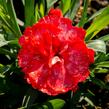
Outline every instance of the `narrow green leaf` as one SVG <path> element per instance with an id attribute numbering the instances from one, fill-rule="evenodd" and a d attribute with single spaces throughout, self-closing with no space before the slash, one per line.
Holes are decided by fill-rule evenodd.
<path id="1" fill-rule="evenodd" d="M 9 71 L 11 67 L 10 65 L 5 65 L 5 66 L 1 64 L 0 65 L 0 77 L 3 78 L 5 77 L 5 73 Z"/>
<path id="2" fill-rule="evenodd" d="M 100 10 L 95 12 L 87 21 L 88 23 L 90 21 L 101 14 L 105 9 L 107 7 L 100 9 Z"/>
<path id="3" fill-rule="evenodd" d="M 0 47 L 2 47 L 6 45 L 12 45 L 13 47 L 18 46 L 16 47 L 20 47 L 18 43 L 18 39 L 17 38 L 15 39 L 7 40 L 5 39 L 3 34 L 0 34 Z"/>
<path id="4" fill-rule="evenodd" d="M 7 0 L 0 0 L 0 4 L 4 7 L 4 10 L 5 8 L 7 12 L 8 11 L 7 6 L 6 2 L 7 4 Z"/>
<path id="5" fill-rule="evenodd" d="M 14 25 L 14 30 L 15 28 L 17 35 L 18 33 L 18 37 L 20 37 L 22 35 L 18 24 L 17 22 L 17 18 L 14 8 L 13 4 L 13 0 L 8 0 L 7 2 L 8 12 Z"/>
<path id="6" fill-rule="evenodd" d="M 103 68 L 100 67 L 99 69 L 98 67 L 94 69 L 94 73 L 108 73 L 109 71 L 109 69 Z"/>
<path id="7" fill-rule="evenodd" d="M 101 62 L 94 64 L 98 67 L 102 67 L 109 68 L 109 61 L 103 61 L 105 62 Z"/>
<path id="8" fill-rule="evenodd" d="M 16 37 L 18 35 L 15 30 L 13 24 L 11 20 L 12 20 L 9 15 L 7 11 L 6 11 L 2 5 L 0 5 L 0 20 L 2 21 L 1 24 L 4 28 L 4 29 L 8 29 L 14 34 L 15 34 Z"/>
<path id="9" fill-rule="evenodd" d="M 4 66 L 5 65 L 0 64 L 0 72 L 2 72 L 2 70 Z"/>
<path id="10" fill-rule="evenodd" d="M 83 93 L 83 90 L 80 89 L 79 91 L 78 89 L 72 97 L 72 99 L 69 99 L 70 104 L 69 105 L 70 109 L 75 109 L 76 107 L 74 106 L 78 103 L 82 93 Z"/>
<path id="11" fill-rule="evenodd" d="M 18 39 L 14 39 L 16 40 L 10 40 L 8 43 L 8 45 L 11 45 L 20 47 L 20 45 L 18 43 Z"/>
<path id="12" fill-rule="evenodd" d="M 17 108 L 20 109 L 28 109 L 24 107 L 19 107 L 21 108 Z"/>
<path id="13" fill-rule="evenodd" d="M 6 3 L 6 0 L 1 0 L 3 1 L 2 6 L 0 3 L 0 20 L 2 21 L 2 25 L 4 29 L 8 29 L 18 38 L 20 35 L 21 37 L 21 32 L 17 22 L 17 20 L 15 12 L 13 5 L 12 0 L 8 0 Z"/>
<path id="14" fill-rule="evenodd" d="M 84 100 L 92 106 L 94 107 L 94 103 L 87 97 L 84 97 Z"/>
<path id="15" fill-rule="evenodd" d="M 109 91 L 109 86 L 105 84 L 102 80 L 95 78 L 91 78 L 93 77 L 90 78 L 92 82 L 99 86 L 100 88 L 104 89 L 108 89 Z"/>
<path id="16" fill-rule="evenodd" d="M 25 5 L 25 0 L 22 0 L 23 5 Z"/>
<path id="17" fill-rule="evenodd" d="M 87 92 L 88 90 L 88 94 L 92 95 L 90 96 L 95 96 L 95 95 L 92 91 L 88 89 Z"/>
<path id="18" fill-rule="evenodd" d="M 109 53 L 105 55 L 104 61 L 109 60 Z"/>
<path id="19" fill-rule="evenodd" d="M 0 78 L 4 78 L 6 76 L 0 73 Z"/>
<path id="20" fill-rule="evenodd" d="M 46 9 L 46 4 L 45 0 L 41 0 L 37 2 L 35 8 L 35 22 L 36 22 L 45 15 Z"/>
<path id="21" fill-rule="evenodd" d="M 104 58 L 106 54 L 105 54 L 101 52 L 99 52 L 95 57 L 95 63 L 98 63 L 104 61 Z"/>
<path id="22" fill-rule="evenodd" d="M 41 14 L 40 13 L 37 8 L 37 7 L 36 5 L 35 12 L 35 22 L 36 22 L 41 18 L 42 18 Z"/>
<path id="23" fill-rule="evenodd" d="M 16 58 L 15 54 L 11 53 L 10 51 L 3 48 L 0 48 L 0 54 L 8 55 L 13 58 Z"/>
<path id="24" fill-rule="evenodd" d="M 81 27 L 83 27 L 86 22 L 87 18 L 87 11 L 89 0 L 84 0 L 84 6 L 81 19 L 78 26 Z"/>
<path id="25" fill-rule="evenodd" d="M 35 100 L 37 96 L 37 91 L 32 89 L 29 89 L 23 99 L 22 103 L 22 107 L 26 107 L 24 108 L 29 109 L 29 106 L 31 106 Z"/>
<path id="26" fill-rule="evenodd" d="M 106 7 L 101 13 L 100 15 L 96 17 L 96 18 L 91 25 L 87 30 L 86 35 L 85 41 L 86 39 L 86 41 L 91 39 L 100 31 L 109 24 L 109 7 Z"/>
<path id="27" fill-rule="evenodd" d="M 63 15 L 70 9 L 71 5 L 71 0 L 61 0 L 60 7 L 63 13 Z"/>
<path id="28" fill-rule="evenodd" d="M 59 0 L 46 0 L 47 4 L 47 10 L 49 10 L 54 4 L 55 3 Z"/>
<path id="29" fill-rule="evenodd" d="M 92 40 L 88 42 L 87 45 L 88 47 L 94 49 L 96 51 L 97 51 L 101 52 L 106 53 L 106 43 L 105 45 L 104 41 L 100 40 Z"/>
<path id="30" fill-rule="evenodd" d="M 39 9 L 42 16 L 43 17 L 45 13 L 45 0 L 40 0 L 40 4 L 38 5 L 40 5 Z"/>
<path id="31" fill-rule="evenodd" d="M 34 9 L 35 1 L 33 0 L 25 0 L 25 28 L 27 26 L 31 26 L 33 24 L 34 20 Z"/>
<path id="32" fill-rule="evenodd" d="M 80 0 L 71 0 L 71 7 L 69 11 L 67 16 L 71 19 L 72 19 L 72 21 L 77 13 L 78 8 L 79 10 L 80 4 Z"/>
<path id="33" fill-rule="evenodd" d="M 95 58 L 95 63 L 103 62 L 104 61 L 108 61 L 109 59 L 109 53 L 107 54 L 105 54 L 101 52 L 97 54 Z"/>
<path id="34" fill-rule="evenodd" d="M 108 34 L 106 35 L 105 35 L 99 38 L 99 40 L 108 41 L 109 39 L 109 34 Z"/>

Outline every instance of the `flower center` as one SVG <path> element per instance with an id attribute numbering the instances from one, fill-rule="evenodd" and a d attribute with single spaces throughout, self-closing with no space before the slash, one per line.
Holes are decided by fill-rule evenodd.
<path id="1" fill-rule="evenodd" d="M 62 61 L 61 60 L 58 56 L 57 56 L 52 57 L 49 61 L 49 67 L 51 67 L 55 64 Z"/>

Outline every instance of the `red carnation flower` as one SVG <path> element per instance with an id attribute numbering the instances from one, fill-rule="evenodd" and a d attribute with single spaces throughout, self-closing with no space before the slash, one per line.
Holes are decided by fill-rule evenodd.
<path id="1" fill-rule="evenodd" d="M 60 93 L 64 93 L 70 90 L 74 91 L 77 87 L 78 83 L 84 81 L 89 75 L 89 65 L 94 62 L 94 51 L 91 49 L 87 48 L 87 47 L 84 41 L 85 32 L 86 31 L 81 28 L 76 27 L 72 26 L 72 24 L 71 20 L 62 16 L 62 12 L 58 9 L 51 9 L 48 15 L 43 18 L 39 20 L 39 22 L 35 24 L 31 27 L 27 27 L 23 35 L 20 37 L 19 42 L 20 46 L 21 44 L 21 48 L 18 54 L 18 63 L 22 70 L 25 74 L 25 77 L 28 83 L 32 85 L 32 87 L 50 95 L 56 95 Z"/>

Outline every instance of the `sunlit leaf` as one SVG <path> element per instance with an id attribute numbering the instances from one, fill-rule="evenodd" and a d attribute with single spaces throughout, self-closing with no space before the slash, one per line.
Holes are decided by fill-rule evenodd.
<path id="1" fill-rule="evenodd" d="M 105 62 L 101 62 L 94 64 L 98 67 L 104 67 L 109 68 L 109 61 L 103 61 Z"/>
<path id="2" fill-rule="evenodd" d="M 0 78 L 4 78 L 6 76 L 0 73 Z"/>
<path id="3" fill-rule="evenodd" d="M 43 0 L 39 1 L 37 1 L 35 8 L 35 22 L 36 22 L 45 15 L 46 8 L 45 4 L 46 6 L 46 2 Z"/>
<path id="4" fill-rule="evenodd" d="M 87 97 L 84 97 L 84 100 L 92 106 L 94 107 L 94 103 Z"/>
<path id="5" fill-rule="evenodd" d="M 63 16 L 69 9 L 70 11 L 71 4 L 71 0 L 61 0 L 61 2 L 60 7 L 63 13 Z"/>
<path id="6" fill-rule="evenodd" d="M 104 10 L 104 9 L 107 7 L 103 8 L 95 12 L 87 21 L 88 23 L 90 21 L 101 14 Z"/>
<path id="7" fill-rule="evenodd" d="M 45 13 L 45 9 L 46 11 L 45 6 L 45 0 L 40 0 L 40 5 L 39 9 L 42 16 L 43 17 Z"/>
<path id="8" fill-rule="evenodd" d="M 86 38 L 84 39 L 89 40 L 93 38 L 93 37 L 105 27 L 109 24 L 109 7 L 107 7 L 100 13 L 102 14 L 98 14 L 100 15 L 96 17 L 96 18 L 91 25 L 87 30 L 86 34 Z"/>
<path id="9" fill-rule="evenodd" d="M 6 41 L 3 35 L 4 34 L 0 34 L 0 47 L 1 47 L 8 44 L 9 42 L 10 41 Z"/>
<path id="10" fill-rule="evenodd" d="M 42 18 L 41 14 L 40 13 L 37 8 L 37 7 L 36 5 L 35 12 L 35 22 L 38 22 L 39 19 Z"/>
<path id="11" fill-rule="evenodd" d="M 109 71 L 109 69 L 103 68 L 100 67 L 99 69 L 98 67 L 94 69 L 94 73 L 108 73 Z"/>
<path id="12" fill-rule="evenodd" d="M 106 53 L 106 43 L 105 45 L 104 41 L 100 40 L 93 40 L 89 42 L 88 42 L 87 46 L 90 48 L 95 49 L 93 50 L 101 52 Z"/>
<path id="13" fill-rule="evenodd" d="M 7 45 L 12 45 L 14 48 L 15 46 L 19 47 L 18 41 L 17 37 L 16 39 L 9 39 L 9 36 L 7 41 L 6 39 L 5 39 L 3 34 L 0 34 L 0 47 Z"/>

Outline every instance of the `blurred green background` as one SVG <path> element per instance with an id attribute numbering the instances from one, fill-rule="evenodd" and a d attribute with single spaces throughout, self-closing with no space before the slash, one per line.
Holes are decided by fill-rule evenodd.
<path id="1" fill-rule="evenodd" d="M 109 0 L 0 0 L 0 109 L 109 109 Z M 25 82 L 24 76 L 17 64 L 17 54 L 20 47 L 18 43 L 18 39 L 22 34 L 24 30 L 27 26 L 31 26 L 35 23 L 41 18 L 47 14 L 50 8 L 59 8 L 62 10 L 64 17 L 68 17 L 73 21 L 73 25 L 77 26 L 82 27 L 86 30 L 86 34 L 85 41 L 87 44 L 87 46 L 92 48 L 96 51 L 95 58 L 95 62 L 90 68 L 91 73 L 89 78 L 84 82 L 79 84 L 79 89 L 74 93 L 70 92 L 53 97 L 42 93 L 34 89 L 29 85 Z"/>

